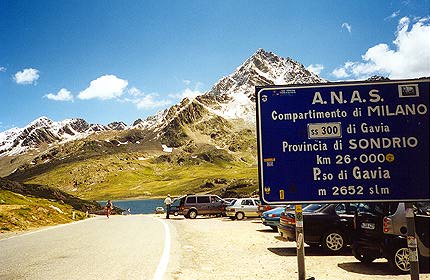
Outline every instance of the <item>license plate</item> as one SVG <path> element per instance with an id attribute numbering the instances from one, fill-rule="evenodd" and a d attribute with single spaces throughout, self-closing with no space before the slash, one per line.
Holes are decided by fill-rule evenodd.
<path id="1" fill-rule="evenodd" d="M 362 229 L 367 229 L 374 230 L 375 228 L 375 224 L 373 223 L 362 223 L 361 226 Z"/>

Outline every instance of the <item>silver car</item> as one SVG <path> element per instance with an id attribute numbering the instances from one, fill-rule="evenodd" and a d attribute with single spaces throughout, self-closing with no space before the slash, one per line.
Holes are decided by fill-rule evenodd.
<path id="1" fill-rule="evenodd" d="M 226 215 L 232 219 L 242 220 L 246 217 L 258 217 L 258 205 L 261 201 L 257 198 L 239 198 L 232 204 L 226 207 Z"/>

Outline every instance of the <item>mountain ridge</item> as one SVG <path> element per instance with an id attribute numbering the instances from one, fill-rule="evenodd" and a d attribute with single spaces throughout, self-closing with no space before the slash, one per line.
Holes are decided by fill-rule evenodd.
<path id="1" fill-rule="evenodd" d="M 186 97 L 176 104 L 143 120 L 139 119 L 129 126 L 119 122 L 106 125 L 89 124 L 81 119 L 54 122 L 46 118 L 41 118 L 32 122 L 32 126 L 12 131 L 13 133 L 27 131 L 21 138 L 15 135 L 15 142 L 9 142 L 9 149 L 4 150 L 5 134 L 0 134 L 0 146 L 3 151 L 0 157 L 1 176 L 8 175 L 8 179 L 31 184 L 37 184 L 55 187 L 83 198 L 99 199 L 114 198 L 136 198 L 162 196 L 168 193 L 175 194 L 209 192 L 221 195 L 246 196 L 255 193 L 258 188 L 255 101 L 255 86 L 273 85 L 281 82 L 285 84 L 300 83 L 323 83 L 328 82 L 309 71 L 301 64 L 289 58 L 282 58 L 272 53 L 260 49 L 230 74 L 221 78 L 209 90 L 198 96 L 192 98 Z M 30 135 L 29 140 L 23 145 L 23 138 Z M 11 151 L 18 151 L 14 155 Z"/>
<path id="2" fill-rule="evenodd" d="M 44 144 L 50 145 L 56 143 L 62 143 L 79 139 L 85 138 L 94 133 L 113 130 L 139 129 L 144 130 L 160 139 L 164 144 L 177 147 L 183 144 L 184 133 L 179 128 L 196 120 L 211 122 L 211 119 L 217 119 L 222 122 L 234 120 L 243 120 L 250 125 L 255 125 L 255 96 L 254 87 L 263 85 L 328 82 L 327 81 L 310 72 L 300 63 L 290 58 L 283 58 L 259 48 L 255 53 L 244 62 L 231 74 L 223 77 L 206 92 L 194 98 L 184 98 L 177 104 L 158 112 L 144 120 L 138 119 L 130 127 L 121 121 L 113 122 L 107 125 L 95 124 L 89 124 L 84 119 L 76 118 L 55 122 L 44 116 L 33 121 L 24 128 L 14 128 L 0 133 L 0 156 L 15 156 L 37 148 Z M 173 136 L 178 139 L 169 140 Z M 205 115 L 206 119 L 202 120 Z"/>

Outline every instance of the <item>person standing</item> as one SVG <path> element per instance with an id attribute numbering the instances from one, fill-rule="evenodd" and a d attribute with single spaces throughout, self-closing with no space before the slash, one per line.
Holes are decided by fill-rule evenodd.
<path id="1" fill-rule="evenodd" d="M 172 203 L 172 199 L 171 198 L 169 193 L 164 201 L 165 206 L 166 204 L 166 219 L 170 219 L 169 218 L 170 207 Z"/>
<path id="2" fill-rule="evenodd" d="M 112 204 L 111 200 L 108 200 L 105 207 L 106 208 L 106 212 L 107 218 L 109 218 L 109 214 L 110 215 L 113 208 L 113 202 Z"/>

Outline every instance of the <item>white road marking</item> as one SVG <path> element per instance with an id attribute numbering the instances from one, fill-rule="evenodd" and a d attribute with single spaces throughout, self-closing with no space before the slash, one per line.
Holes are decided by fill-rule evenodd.
<path id="1" fill-rule="evenodd" d="M 162 220 L 158 219 L 157 220 L 159 221 L 163 224 L 164 228 L 165 236 L 165 240 L 163 252 L 158 265 L 156 271 L 154 275 L 153 280 L 162 280 L 165 272 L 166 272 L 169 261 L 170 254 L 171 240 L 170 229 L 168 224 Z"/>

